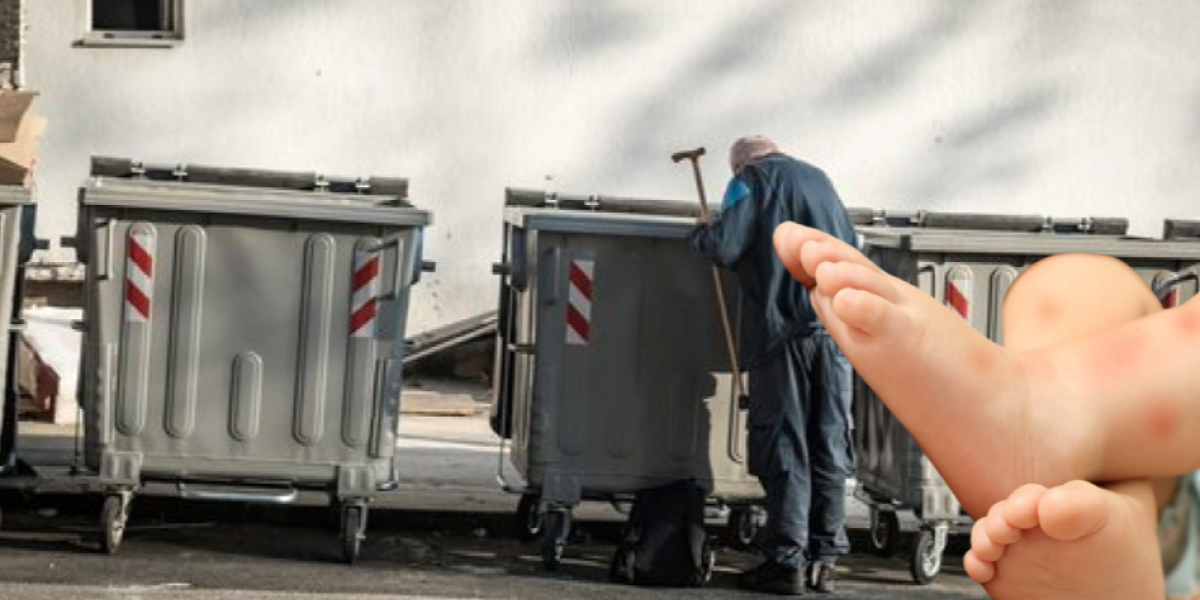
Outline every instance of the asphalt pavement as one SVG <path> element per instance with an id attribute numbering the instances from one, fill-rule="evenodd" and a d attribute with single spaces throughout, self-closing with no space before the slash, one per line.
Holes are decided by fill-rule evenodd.
<path id="1" fill-rule="evenodd" d="M 373 505 L 360 561 L 352 566 L 339 563 L 338 522 L 331 509 L 318 503 L 286 507 L 190 502 L 144 494 L 136 498 L 124 544 L 115 556 L 98 551 L 100 495 L 87 493 L 86 477 L 70 474 L 74 428 L 22 423 L 21 447 L 26 458 L 59 484 L 39 494 L 0 483 L 0 501 L 5 511 L 0 540 L 0 596 L 6 600 L 63 599 L 247 600 L 461 598 L 557 599 L 562 598 L 754 598 L 735 588 L 735 573 L 756 563 L 753 553 L 722 548 L 712 583 L 702 589 L 651 589 L 615 584 L 608 581 L 608 566 L 624 515 L 606 503 L 585 503 L 576 510 L 576 525 L 560 571 L 552 574 L 542 568 L 539 542 L 523 542 L 516 537 L 515 512 L 518 498 L 501 490 L 496 478 L 502 467 L 510 481 L 516 475 L 500 456 L 498 443 L 483 414 L 465 415 L 462 396 L 446 401 L 460 408 L 439 412 L 437 398 L 427 398 L 429 409 L 402 418 L 400 489 Z M 866 513 L 861 504 L 851 501 L 851 537 L 857 550 L 840 563 L 839 599 L 987 598 L 963 573 L 960 560 L 967 540 L 954 535 L 938 580 L 927 586 L 913 584 L 906 556 L 883 558 L 866 553 Z"/>

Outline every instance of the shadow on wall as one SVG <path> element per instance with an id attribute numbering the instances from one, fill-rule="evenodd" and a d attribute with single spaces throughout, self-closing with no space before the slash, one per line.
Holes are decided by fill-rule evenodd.
<path id="1" fill-rule="evenodd" d="M 1047 87 L 1037 86 L 1018 92 L 998 105 L 987 107 L 964 119 L 933 140 L 937 147 L 930 155 L 933 159 L 912 169 L 908 180 L 898 191 L 904 199 L 918 200 L 929 209 L 958 204 L 965 200 L 962 196 L 979 187 L 994 185 L 1019 186 L 1019 182 L 1033 175 L 1043 158 L 1031 152 L 1004 151 L 1010 138 L 1031 133 L 1031 129 L 1048 111 L 1054 103 L 1054 92 Z"/>
<path id="2" fill-rule="evenodd" d="M 783 104 L 769 93 L 770 85 L 764 86 L 768 93 L 760 95 L 749 92 L 735 105 L 715 110 L 707 105 L 707 90 L 718 88 L 755 67 L 766 40 L 775 40 L 787 35 L 789 28 L 803 9 L 803 5 L 785 0 L 750 4 L 736 12 L 736 18 L 728 23 L 720 34 L 695 45 L 680 49 L 690 60 L 649 80 L 648 89 L 639 90 L 643 96 L 654 100 L 628 106 L 611 129 L 625 133 L 626 137 L 618 140 L 594 161 L 600 181 L 622 181 L 641 171 L 662 172 L 671 152 L 679 149 L 664 147 L 665 137 L 684 132 L 709 136 L 728 128 L 730 123 L 744 122 L 750 114 L 758 122 L 775 121 L 787 113 Z M 744 132 L 725 134 L 729 140 Z"/>
<path id="3" fill-rule="evenodd" d="M 916 19 L 910 31 L 899 36 L 883 37 L 858 60 L 845 60 L 850 67 L 830 77 L 824 90 L 805 90 L 807 100 L 779 93 L 779 88 L 795 89 L 795 84 L 773 85 L 768 81 L 730 102 L 714 100 L 712 91 L 739 84 L 749 71 L 787 72 L 762 68 L 761 61 L 771 59 L 783 39 L 797 46 L 791 58 L 803 72 L 806 47 L 812 48 L 811 57 L 830 56 L 829 39 L 822 39 L 820 23 L 837 21 L 832 15 L 820 15 L 811 27 L 804 23 L 812 5 L 782 0 L 745 5 L 718 33 L 686 49 L 687 62 L 640 79 L 648 88 L 637 92 L 649 101 L 625 104 L 607 129 L 622 134 L 605 139 L 611 143 L 600 149 L 590 148 L 588 164 L 573 165 L 593 174 L 596 181 L 652 181 L 663 173 L 673 136 L 729 141 L 750 131 L 735 130 L 748 123 L 805 125 L 805 120 L 822 119 L 850 123 L 903 118 L 914 97 L 901 91 L 921 83 L 931 67 L 960 51 L 993 22 L 995 7 L 945 0 L 921 4 L 924 18 Z M 975 189 L 996 186 L 1015 186 L 1035 175 L 1042 157 L 1026 152 L 1012 152 L 1012 136 L 1025 134 L 1045 119 L 1058 98 L 1052 84 L 1032 78 L 1020 85 L 1003 88 L 1003 97 L 975 97 L 944 116 L 942 132 L 912 151 L 914 169 L 906 162 L 901 179 L 892 183 L 893 199 L 918 199 L 931 205 L 960 202 Z M 624 46 L 642 45 L 656 33 L 632 11 L 610 4 L 570 4 L 564 7 L 541 39 L 530 46 L 546 54 L 546 69 L 554 57 L 569 53 L 577 61 Z M 1037 21 L 1045 18 L 1061 25 L 1074 17 L 1080 3 L 1069 0 L 1053 8 L 1019 7 L 1018 23 L 1030 22 L 1039 42 L 1051 33 Z M 1072 35 L 1041 43 L 1032 52 L 1061 54 L 1070 51 Z M 846 145 L 823 140 L 824 147 Z M 709 148 L 719 157 L 724 148 Z M 823 129 L 837 131 L 826 122 Z"/>
<path id="4" fill-rule="evenodd" d="M 714 29 L 684 21 L 662 24 L 659 20 L 689 13 L 688 8 L 649 17 L 632 3 L 565 2 L 554 6 L 543 30 L 526 42 L 531 76 L 561 77 L 562 65 L 582 71 L 602 62 L 590 60 L 646 48 L 661 57 L 662 28 L 698 28 L 700 36 L 673 37 L 681 60 L 665 67 L 648 64 L 636 74 L 597 72 L 593 80 L 567 80 L 568 93 L 586 93 L 588 85 L 630 85 L 617 91 L 638 97 L 596 114 L 578 114 L 578 120 L 605 119 L 590 140 L 579 140 L 578 150 L 563 158 L 563 171 L 585 173 L 588 180 L 602 182 L 653 182 L 671 169 L 666 158 L 680 139 L 732 141 L 749 124 L 804 126 L 820 118 L 823 131 L 837 131 L 829 122 L 866 122 L 877 118 L 901 119 L 913 96 L 902 91 L 921 84 L 931 65 L 952 55 L 990 23 L 997 10 L 1025 11 L 1033 29 L 1045 31 L 1036 19 L 1067 19 L 1078 3 L 1067 0 L 1051 9 L 1021 6 L 1011 9 L 950 0 L 935 0 L 905 7 L 920 14 L 898 14 L 913 25 L 905 32 L 862 42 L 861 56 L 837 58 L 846 68 L 820 83 L 825 89 L 807 90 L 803 83 L 822 56 L 836 56 L 841 44 L 831 26 L 846 27 L 855 35 L 853 19 L 869 15 L 876 24 L 881 17 L 852 8 L 831 8 L 785 0 L 770 0 L 729 9 L 727 22 Z M 416 68 L 420 81 L 414 83 L 415 103 L 390 103 L 378 98 L 362 98 L 362 110 L 404 120 L 408 139 L 466 140 L 481 137 L 519 144 L 521 123 L 493 123 L 479 107 L 492 86 L 524 85 L 491 72 L 496 66 L 487 46 L 498 38 L 485 32 L 496 24 L 481 16 L 492 10 L 432 6 L 380 13 L 395 17 L 398 37 L 413 31 L 449 59 Z M 1004 90 L 1004 97 L 974 99 L 945 116 L 943 133 L 912 151 L 914 169 L 906 162 L 901 180 L 889 183 L 898 197 L 936 202 L 951 194 L 969 194 L 974 187 L 1021 181 L 1034 173 L 1038 156 L 999 150 L 1010 145 L 1005 134 L 1038 123 L 1055 101 L 1053 87 L 1034 80 Z M 241 1 L 232 10 L 200 12 L 207 21 L 194 23 L 196 32 L 232 28 L 249 31 L 287 20 L 289 12 L 321 10 L 333 15 L 368 9 L 366 4 L 268 3 Z M 485 164 L 494 161 L 494 144 L 439 149 L 436 144 L 421 151 L 421 164 L 457 164 L 486 174 Z M 443 79 L 426 70 L 448 66 L 462 71 L 460 80 L 476 81 L 479 87 L 466 97 L 436 89 Z M 228 110 L 238 122 L 228 124 L 228 129 L 268 130 L 285 125 L 275 116 Z M 202 96 L 212 103 L 236 106 L 238 89 L 217 77 Z M 380 145 L 367 130 L 341 135 L 322 152 L 337 156 L 336 146 Z M 748 72 L 779 78 L 732 97 L 723 91 L 744 84 Z M 455 19 L 453 41 L 436 35 L 447 19 Z M 846 146 L 835 139 L 822 141 L 823 146 Z M 764 68 L 763 61 L 779 61 L 783 63 Z M 530 16 L 535 10 L 513 12 Z"/>

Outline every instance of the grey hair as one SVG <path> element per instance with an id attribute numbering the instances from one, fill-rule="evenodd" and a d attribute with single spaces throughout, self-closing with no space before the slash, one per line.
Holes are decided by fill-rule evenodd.
<path id="1" fill-rule="evenodd" d="M 752 162 L 757 159 L 770 154 L 780 152 L 774 141 L 763 135 L 749 135 L 736 140 L 731 147 L 729 159 L 731 169 L 735 175 Z"/>

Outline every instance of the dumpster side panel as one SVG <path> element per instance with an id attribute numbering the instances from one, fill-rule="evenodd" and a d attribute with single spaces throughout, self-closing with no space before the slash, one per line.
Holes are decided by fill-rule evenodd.
<path id="1" fill-rule="evenodd" d="M 682 239 L 541 231 L 522 236 L 534 247 L 525 290 L 518 293 L 514 339 L 537 349 L 533 355 L 515 354 L 513 394 L 513 463 L 549 502 L 576 502 L 582 495 L 630 492 L 672 479 L 696 477 L 722 494 L 748 497 L 762 494 L 742 463 L 744 436 L 727 428 L 742 428 L 742 413 L 734 405 L 729 364 L 716 306 L 710 263 L 694 254 Z"/>
<path id="2" fill-rule="evenodd" d="M 343 465 L 370 465 L 380 479 L 386 475 L 394 450 L 398 387 L 395 352 L 403 342 L 403 323 L 415 243 L 415 230 L 372 225 L 313 223 L 275 219 L 91 208 L 92 267 L 89 271 L 88 339 L 85 359 L 95 391 L 90 411 L 88 464 L 99 466 L 101 451 L 139 456 L 142 473 L 148 477 L 178 478 L 239 477 L 309 483 L 331 483 Z M 374 250 L 387 235 L 396 239 L 397 252 L 389 253 Z"/>
<path id="3" fill-rule="evenodd" d="M 530 472 L 532 457 L 538 453 L 532 447 L 540 442 L 545 425 L 533 421 L 542 414 L 534 412 L 534 407 L 542 404 L 538 399 L 538 392 L 534 382 L 536 364 L 538 297 L 537 291 L 542 284 L 537 267 L 537 232 L 511 226 L 510 233 L 513 272 L 510 278 L 514 304 L 512 337 L 513 353 L 511 405 L 513 424 L 512 462 L 527 480 L 542 476 Z"/>
<path id="4" fill-rule="evenodd" d="M 20 286 L 16 278 L 22 273 L 20 251 L 21 244 L 23 204 L 27 203 L 29 198 L 28 191 L 18 186 L 1 186 L 0 191 L 0 318 L 9 323 L 20 318 L 21 299 L 16 297 Z M 17 385 L 14 380 L 17 376 L 16 343 L 17 329 L 7 328 L 4 339 L 0 346 L 0 365 L 4 365 L 4 373 L 0 375 L 0 381 L 5 397 L 0 416 L 0 464 L 12 464 L 17 442 L 17 418 L 19 401 L 16 392 Z"/>

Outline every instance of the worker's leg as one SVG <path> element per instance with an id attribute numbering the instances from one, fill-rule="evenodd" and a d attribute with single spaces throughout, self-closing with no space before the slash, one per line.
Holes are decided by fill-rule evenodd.
<path id="1" fill-rule="evenodd" d="M 845 530 L 845 484 L 853 469 L 853 463 L 849 424 L 849 415 L 852 389 L 852 370 L 848 362 L 829 335 L 823 331 L 804 339 L 805 355 L 808 360 L 811 388 L 807 438 L 811 464 L 812 494 L 808 553 L 810 560 L 832 563 L 850 550 Z"/>
<path id="2" fill-rule="evenodd" d="M 808 471 L 809 452 L 803 443 L 803 402 L 807 385 L 801 367 L 801 349 L 798 341 L 782 347 L 769 362 L 751 372 L 749 389 L 750 397 L 748 452 L 750 473 L 758 477 L 764 491 L 764 507 L 767 513 L 760 549 L 766 561 L 761 567 L 745 573 L 739 580 L 740 586 L 754 590 L 790 594 L 802 593 L 804 557 L 808 536 L 808 512 L 811 492 Z"/>

